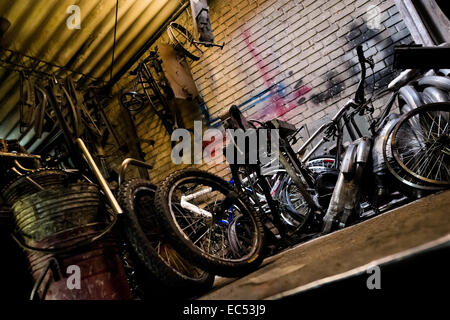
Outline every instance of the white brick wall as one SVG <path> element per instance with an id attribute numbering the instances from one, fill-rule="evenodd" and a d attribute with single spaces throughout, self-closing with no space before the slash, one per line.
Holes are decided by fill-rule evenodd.
<path id="1" fill-rule="evenodd" d="M 247 115 L 267 114 L 266 109 L 297 126 L 306 123 L 311 131 L 336 112 L 355 91 L 359 70 L 355 51 L 356 45 L 362 43 L 367 55 L 373 55 L 376 65 L 375 81 L 383 86 L 393 77 L 392 66 L 393 45 L 412 42 L 392 0 L 330 0 L 210 0 L 211 21 L 217 43 L 226 42 L 224 49 L 208 48 L 200 61 L 191 63 L 191 69 L 197 85 L 208 106 L 213 118 L 234 104 L 238 105 L 266 89 L 273 83 L 281 83 L 285 88 L 281 97 L 285 107 L 275 110 L 269 98 L 247 111 Z M 147 139 L 153 139 L 157 142 L 154 147 L 143 145 L 147 160 L 156 167 L 151 173 L 152 179 L 159 181 L 170 172 L 180 168 L 170 162 L 170 139 L 160 122 L 149 109 L 138 115 L 138 134 Z M 369 5 L 376 5 L 381 13 L 379 30 L 374 31 L 367 28 Z M 228 173 L 226 164 L 209 169 L 222 175 Z M 178 22 L 184 25 L 189 25 L 191 17 L 183 13 Z M 116 90 L 127 86 L 126 77 L 116 85 Z M 167 36 L 163 35 L 158 43 L 167 42 Z M 368 83 L 371 88 L 372 79 L 369 71 Z M 287 104 L 289 112 L 283 111 Z M 113 113 L 117 106 L 110 108 Z"/>

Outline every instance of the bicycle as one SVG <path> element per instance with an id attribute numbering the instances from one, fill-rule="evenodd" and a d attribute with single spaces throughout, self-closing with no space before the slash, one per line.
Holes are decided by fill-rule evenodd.
<path id="1" fill-rule="evenodd" d="M 322 232 L 330 232 L 332 218 L 320 216 L 327 210 L 333 183 L 337 181 L 339 170 L 343 168 L 348 176 L 352 175 L 352 167 L 355 163 L 350 153 L 341 162 L 343 137 L 343 128 L 347 130 L 352 141 L 363 138 L 363 134 L 354 119 L 358 115 L 366 115 L 372 138 L 382 143 L 374 143 L 378 147 L 373 151 L 374 167 L 378 176 L 375 182 L 378 189 L 374 194 L 380 194 L 361 205 L 360 215 L 372 208 L 372 213 L 380 213 L 379 206 L 384 205 L 383 210 L 387 210 L 386 199 L 381 202 L 379 198 L 386 197 L 389 191 L 383 170 L 387 166 L 393 171 L 390 159 L 386 159 L 386 153 L 380 162 L 381 151 L 380 146 L 386 151 L 386 139 L 391 135 L 390 130 L 396 122 L 395 117 L 389 122 L 389 114 L 397 96 L 399 97 L 399 108 L 402 113 L 406 113 L 419 105 L 420 99 L 420 94 L 416 92 L 412 86 L 403 86 L 419 74 L 413 70 L 408 70 L 392 81 L 389 87 L 367 101 L 364 97 L 364 84 L 366 76 L 366 63 L 373 69 L 374 65 L 372 61 L 364 57 L 362 47 L 358 47 L 357 51 L 361 70 L 361 78 L 353 100 L 351 100 L 340 109 L 330 121 L 322 125 L 296 152 L 302 160 L 298 162 L 293 158 L 288 159 L 297 165 L 295 174 L 299 176 L 298 184 L 304 183 L 305 187 L 299 190 L 302 198 L 306 200 L 309 196 L 305 189 L 321 200 L 321 204 L 325 210 L 317 212 L 319 216 L 315 221 L 329 220 Z M 240 178 L 239 169 L 234 165 L 230 165 L 233 175 L 233 181 L 248 193 L 254 204 L 260 203 L 263 198 L 264 203 L 270 210 L 259 207 L 261 212 L 272 212 L 272 219 L 280 226 L 280 216 L 286 225 L 297 227 L 294 232 L 299 231 L 304 224 L 298 223 L 292 223 L 293 219 L 286 218 L 286 212 L 296 212 L 286 205 L 284 199 L 290 199 L 291 192 L 285 191 L 287 185 L 283 176 L 293 177 L 294 173 L 283 153 L 290 155 L 292 151 L 280 151 L 282 169 L 269 178 L 263 178 L 259 172 L 260 165 L 245 168 L 250 172 L 244 173 L 245 179 Z M 331 170 L 317 175 L 312 183 L 311 172 L 305 174 L 305 164 L 322 144 L 335 140 L 334 155 L 328 155 L 328 161 L 332 164 Z M 424 89 L 425 97 L 429 102 L 445 100 L 445 95 L 442 90 L 450 91 L 448 79 L 436 77 L 421 77 L 418 82 Z M 375 98 L 389 91 L 394 91 L 387 104 L 378 118 L 371 118 L 374 110 L 370 105 Z M 357 148 L 353 148 L 353 156 L 358 155 L 357 161 L 363 163 L 369 160 L 369 154 L 372 150 L 370 141 L 365 138 Z M 427 185 L 422 181 L 411 182 L 411 177 L 406 185 L 415 188 L 404 193 L 418 196 L 417 189 L 438 190 L 440 186 Z M 239 113 L 234 122 L 245 125 L 230 127 L 243 129 L 250 128 L 249 123 L 258 124 L 262 128 L 269 128 L 274 127 L 270 122 L 263 124 L 250 120 L 245 120 Z M 333 201 L 336 211 L 342 211 L 342 202 L 355 202 L 358 192 L 354 189 L 353 196 L 348 201 L 342 201 L 337 195 Z M 324 134 L 319 142 L 305 155 L 305 151 L 320 134 Z M 404 190 L 405 178 L 400 176 L 397 170 L 396 178 L 400 177 L 400 189 Z M 357 180 L 361 179 L 363 172 L 363 167 L 357 170 Z M 399 196 L 392 204 L 400 203 L 406 198 Z M 321 185 L 329 185 L 325 192 L 316 187 Z M 300 129 L 293 133 L 289 141 L 293 140 Z M 403 120 L 397 127 L 402 127 L 407 120 Z M 278 190 L 282 190 L 284 197 L 280 197 Z M 345 224 L 346 216 L 341 222 L 341 227 Z M 440 141 L 445 142 L 445 133 Z M 286 139 L 281 144 L 286 147 Z M 399 161 L 400 155 L 394 160 Z M 303 172 L 297 169 L 303 167 Z M 377 135 L 383 138 L 376 139 Z M 351 215 L 348 211 L 345 216 Z M 366 213 L 365 218 L 371 215 Z M 402 130 L 396 129 L 396 133 Z M 309 208 L 315 208 L 314 204 Z"/>
<path id="2" fill-rule="evenodd" d="M 226 277 L 233 277 L 245 275 L 257 268 L 263 260 L 264 236 L 262 224 L 254 209 L 245 202 L 245 197 L 240 190 L 232 187 L 228 182 L 217 176 L 207 172 L 195 169 L 184 169 L 169 175 L 158 187 L 155 198 L 155 203 L 161 229 L 168 235 L 167 239 L 170 243 L 183 257 L 196 266 L 211 273 Z"/>
<path id="3" fill-rule="evenodd" d="M 402 73 L 384 92 L 393 91 L 392 95 L 377 119 L 373 117 L 374 109 L 371 105 L 376 95 L 367 100 L 363 97 L 367 63 L 373 70 L 373 61 L 364 57 L 362 47 L 358 47 L 357 52 L 361 70 L 361 78 L 353 100 L 346 103 L 331 120 L 323 125 L 295 152 L 291 146 L 299 130 L 290 124 L 276 119 L 263 123 L 245 118 L 237 107 L 232 107 L 222 119 L 225 127 L 246 131 L 264 129 L 279 131 L 279 150 L 272 150 L 262 141 L 257 140 L 256 148 L 260 157 L 256 163 L 250 163 L 249 143 L 241 147 L 234 139 L 228 147 L 235 149 L 234 155 L 246 160 L 241 165 L 234 159 L 227 159 L 231 164 L 234 187 L 222 179 L 209 173 L 193 169 L 181 170 L 170 175 L 158 188 L 155 199 L 161 228 L 168 236 L 168 240 L 181 255 L 193 264 L 207 271 L 224 276 L 243 275 L 255 269 L 262 261 L 263 239 L 269 229 L 276 236 L 281 234 L 288 237 L 298 233 L 305 239 L 330 232 L 336 226 L 343 229 L 350 221 L 356 222 L 409 199 L 398 191 L 409 185 L 400 182 L 401 188 L 385 181 L 395 179 L 387 173 L 386 162 L 390 161 L 379 151 L 385 147 L 395 125 L 409 122 L 414 114 L 419 113 L 423 119 L 425 107 L 407 112 L 403 103 L 403 121 L 399 115 L 390 113 L 397 96 L 406 97 L 397 90 L 418 76 L 413 72 Z M 331 140 L 335 145 L 333 154 L 322 155 L 322 164 L 327 158 L 327 166 L 315 173 L 305 165 L 322 144 Z M 371 133 L 365 137 L 354 119 L 358 115 L 365 116 Z M 447 147 L 447 129 L 439 128 L 439 149 Z M 274 154 L 282 166 L 274 168 L 260 159 Z M 438 191 L 443 186 L 437 186 L 415 178 L 420 187 Z M 368 192 L 362 189 L 363 181 L 373 180 L 376 187 Z M 344 151 L 344 128 L 348 131 L 352 141 Z M 319 144 L 313 144 L 313 140 L 320 136 Z M 418 132 L 407 128 L 410 135 Z M 329 186 L 321 191 L 320 185 Z M 440 115 L 446 108 L 437 110 Z M 311 150 L 305 154 L 306 149 L 311 146 Z M 371 166 L 377 170 L 368 171 Z"/>
<path id="4" fill-rule="evenodd" d="M 167 96 L 171 95 L 169 87 L 162 79 L 158 82 L 152 74 L 151 69 L 155 70 L 158 73 L 162 72 L 162 67 L 156 51 L 151 51 L 148 57 L 139 62 L 136 68 L 129 73 L 136 77 L 133 89 L 122 94 L 119 101 L 122 107 L 135 114 L 141 111 L 145 106 L 150 105 L 152 109 L 162 122 L 167 132 L 171 135 L 174 129 L 184 127 L 179 113 L 176 108 L 171 108 Z"/>

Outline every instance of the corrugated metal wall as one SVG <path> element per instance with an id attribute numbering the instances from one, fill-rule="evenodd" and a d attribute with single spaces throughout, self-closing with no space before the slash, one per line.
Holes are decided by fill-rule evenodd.
<path id="1" fill-rule="evenodd" d="M 63 77 L 75 70 L 73 76 L 76 81 L 84 75 L 109 82 L 113 47 L 116 0 L 0 0 L 0 17 L 8 19 L 11 24 L 7 31 L 0 40 L 0 139 L 21 139 L 21 144 L 33 150 L 45 137 L 37 141 L 33 141 L 33 129 L 21 134 L 19 130 L 19 109 L 18 105 L 20 96 L 19 73 L 12 70 L 22 68 L 13 65 L 33 67 L 47 73 L 54 73 L 58 76 Z M 113 76 L 141 49 L 146 42 L 185 1 L 179 0 L 118 0 L 118 18 Z M 70 15 L 67 10 L 72 4 L 80 7 L 81 29 L 68 29 L 66 22 Z M 42 63 L 38 64 L 24 55 L 36 58 L 67 69 L 62 69 Z M 18 55 L 12 53 L 12 51 L 21 53 Z"/>

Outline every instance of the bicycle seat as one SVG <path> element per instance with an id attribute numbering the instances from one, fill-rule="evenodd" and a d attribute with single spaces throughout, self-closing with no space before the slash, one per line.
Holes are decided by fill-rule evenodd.
<path id="1" fill-rule="evenodd" d="M 292 135 L 296 133 L 297 131 L 296 127 L 292 124 L 278 119 L 274 119 L 267 122 L 266 123 L 269 127 L 280 130 L 279 131 L 280 137 L 283 139 L 288 138 Z"/>
<path id="2" fill-rule="evenodd" d="M 226 113 L 220 116 L 224 124 L 227 128 L 234 129 L 238 129 L 247 130 L 251 128 L 255 128 L 245 117 L 242 113 L 237 106 L 234 105 L 230 107 L 230 109 Z"/>
<path id="3" fill-rule="evenodd" d="M 256 150 L 260 149 L 259 148 L 259 140 L 258 135 L 256 130 L 252 134 L 248 135 L 245 140 L 245 145 L 238 146 L 234 140 L 226 145 L 223 153 L 227 155 L 227 160 L 229 163 L 238 164 L 239 161 L 237 160 L 238 154 L 245 157 L 244 163 L 239 164 L 250 164 L 250 150 L 255 150 L 255 145 L 250 145 L 250 140 L 255 141 L 256 143 Z M 257 129 L 248 121 L 239 109 L 234 104 L 228 111 L 220 116 L 223 123 L 225 129 L 232 129 L 234 130 L 241 129 L 244 131 L 251 129 Z M 227 149 L 232 147 L 234 150 L 233 154 L 234 158 L 229 159 Z"/>

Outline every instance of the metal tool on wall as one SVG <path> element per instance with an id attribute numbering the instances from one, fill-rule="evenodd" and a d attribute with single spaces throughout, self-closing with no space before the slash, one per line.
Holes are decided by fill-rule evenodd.
<path id="1" fill-rule="evenodd" d="M 220 47 L 222 50 L 226 43 L 220 44 L 214 43 L 214 37 L 210 19 L 209 8 L 206 0 L 191 0 L 192 26 L 183 26 L 175 22 L 171 22 L 167 29 L 168 35 L 172 45 L 179 51 L 183 53 L 187 57 L 194 61 L 199 60 L 203 53 L 202 47 L 208 48 L 213 47 Z"/>

